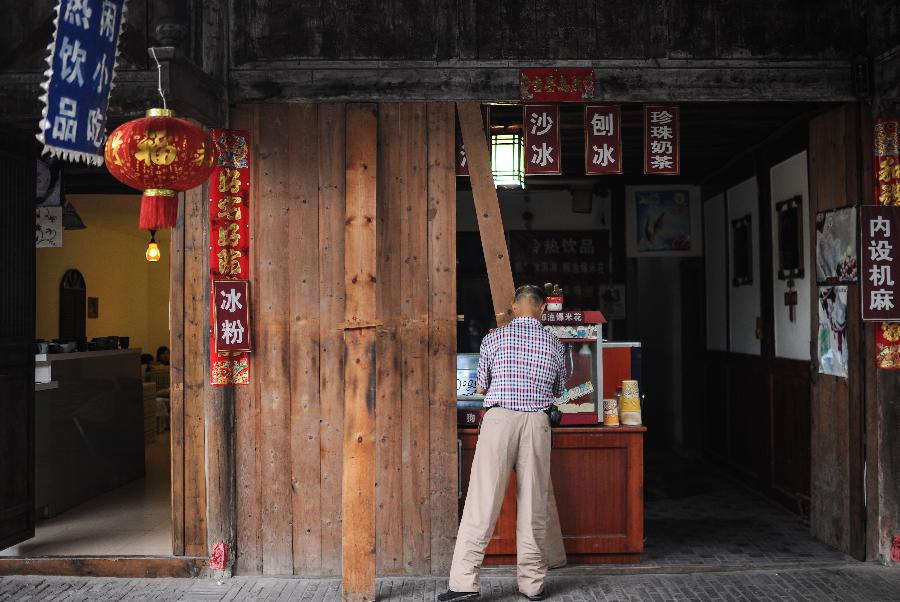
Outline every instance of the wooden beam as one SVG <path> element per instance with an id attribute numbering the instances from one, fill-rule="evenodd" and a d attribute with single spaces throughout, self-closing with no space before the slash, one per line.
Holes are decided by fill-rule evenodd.
<path id="1" fill-rule="evenodd" d="M 259 381 L 260 430 L 259 437 L 260 477 L 263 490 L 261 516 L 263 574 L 288 575 L 293 574 L 291 472 L 283 456 L 290 448 L 291 404 L 289 334 L 290 290 L 288 252 L 290 244 L 288 187 L 290 163 L 288 130 L 291 107 L 287 105 L 271 105 L 260 108 L 257 161 L 259 168 L 257 181 L 252 183 L 258 191 L 253 212 L 261 235 L 256 240 L 255 254 L 259 256 L 258 285 L 253 298 L 261 306 L 255 322 L 256 344 L 255 379 Z"/>
<path id="2" fill-rule="evenodd" d="M 169 304 L 170 356 L 170 425 L 171 481 L 172 553 L 177 556 L 183 555 L 185 551 L 184 537 L 185 533 L 184 446 L 184 389 L 185 355 L 184 351 L 185 333 L 185 261 L 184 254 L 185 232 L 185 209 L 184 194 L 179 194 L 180 199 L 176 227 L 172 230 L 170 240 L 170 281 Z"/>
<path id="3" fill-rule="evenodd" d="M 0 558 L 0 576 L 25 575 L 92 577 L 161 578 L 195 578 L 208 576 L 208 560 L 204 557 L 178 557 L 68 557 L 20 558 Z"/>
<path id="4" fill-rule="evenodd" d="M 317 305 L 310 312 L 310 302 L 317 303 L 319 298 L 319 169 L 318 152 L 303 152 L 304 149 L 318 149 L 318 110 L 315 104 L 294 105 L 289 115 L 288 132 L 290 165 L 288 175 L 289 220 L 290 226 L 289 262 L 291 385 L 291 480 L 293 511 L 293 572 L 298 575 L 318 575 L 322 571 L 321 487 L 319 367 L 320 320 Z"/>
<path id="5" fill-rule="evenodd" d="M 430 439 L 431 573 L 437 575 L 449 573 L 458 522 L 458 489 L 455 373 L 456 355 L 456 185 L 454 166 L 455 116 L 453 103 L 431 103 L 427 105 L 428 234 L 429 317 L 428 348 L 429 365 Z"/>
<path id="6" fill-rule="evenodd" d="M 540 65 L 541 61 L 486 61 L 470 60 L 432 61 L 308 61 L 246 63 L 230 71 L 229 97 L 232 102 L 249 101 L 318 100 L 365 101 L 474 100 L 488 102 L 519 100 L 518 68 Z M 850 60 L 777 61 L 765 59 L 755 60 L 625 59 L 600 61 L 555 61 L 545 66 L 593 66 L 595 71 L 595 101 L 622 102 L 710 102 L 745 101 L 837 102 L 854 100 Z"/>
<path id="7" fill-rule="evenodd" d="M 343 600 L 356 602 L 375 601 L 375 383 L 376 371 L 375 342 L 376 329 L 376 254 L 377 118 L 374 105 L 354 105 L 347 109 L 346 128 L 346 182 L 345 259 L 344 282 L 346 292 L 344 346 L 345 413 L 344 418 L 342 504 L 343 510 L 342 560 Z"/>
<path id="8" fill-rule="evenodd" d="M 341 498 L 344 399 L 343 358 L 344 345 L 341 325 L 344 321 L 344 282 L 340 275 L 344 274 L 345 178 L 345 107 L 341 105 L 319 105 L 318 110 L 319 123 L 319 312 L 320 326 L 319 349 L 319 389 L 321 412 L 320 418 L 322 575 L 334 576 L 341 573 L 342 506 L 338 502 Z"/>
<path id="9" fill-rule="evenodd" d="M 484 256 L 486 263 L 494 310 L 498 326 L 505 325 L 512 317 L 511 305 L 514 297 L 514 287 L 509 256 L 502 221 L 498 198 L 494 184 L 480 107 L 478 103 L 462 102 L 457 104 L 460 126 L 468 160 L 471 184 Z"/>

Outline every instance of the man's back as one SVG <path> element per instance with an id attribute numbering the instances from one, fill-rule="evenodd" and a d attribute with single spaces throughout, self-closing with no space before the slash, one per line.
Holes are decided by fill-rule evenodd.
<path id="1" fill-rule="evenodd" d="M 492 332 L 482 341 L 478 367 L 478 386 L 488 390 L 484 403 L 485 407 L 498 406 L 517 411 L 542 411 L 549 407 L 554 397 L 561 395 L 565 377 L 564 349 L 558 338 L 544 329 L 538 320 L 530 317 L 518 317 L 507 325 Z"/>

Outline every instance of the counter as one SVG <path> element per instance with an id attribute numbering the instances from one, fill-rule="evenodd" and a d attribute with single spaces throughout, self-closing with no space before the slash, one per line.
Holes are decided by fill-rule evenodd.
<path id="1" fill-rule="evenodd" d="M 143 420 L 143 405 L 140 358 L 141 349 L 129 349 L 40 355 L 36 357 L 36 363 L 48 365 L 53 381 L 35 384 L 35 497 L 38 517 L 50 517 L 144 475 Z M 48 388 L 51 382 L 56 388 Z"/>
<path id="2" fill-rule="evenodd" d="M 626 563 L 638 562 L 643 548 L 643 439 L 646 428 L 642 426 L 630 427 L 626 426 L 614 427 L 554 427 L 552 438 L 551 472 L 565 550 L 570 564 Z M 516 564 L 515 531 L 516 511 L 515 478 L 513 474 L 494 533 L 486 552 L 485 564 Z M 464 504 L 478 433 L 476 428 L 458 428 L 461 447 L 461 482 L 460 515 Z"/>

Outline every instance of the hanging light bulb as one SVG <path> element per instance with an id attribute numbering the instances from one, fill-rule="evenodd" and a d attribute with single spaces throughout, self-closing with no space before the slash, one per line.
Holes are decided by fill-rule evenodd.
<path id="1" fill-rule="evenodd" d="M 151 238 L 145 253 L 145 257 L 148 262 L 156 262 L 160 261 L 161 253 L 158 245 L 155 239 L 155 234 L 156 230 L 150 230 Z"/>

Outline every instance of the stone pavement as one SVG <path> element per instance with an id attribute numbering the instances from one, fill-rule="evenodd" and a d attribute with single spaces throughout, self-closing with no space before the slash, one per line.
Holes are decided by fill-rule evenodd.
<path id="1" fill-rule="evenodd" d="M 752 600 L 863 601 L 900 600 L 900 570 L 863 563 L 836 563 L 828 566 L 798 566 L 777 570 L 709 570 L 691 573 L 613 574 L 596 571 L 579 574 L 553 574 L 548 580 L 549 599 L 561 602 L 640 601 L 748 601 Z M 63 602 L 92 601 L 196 601 L 200 602 L 301 600 L 311 602 L 330 602 L 340 600 L 340 581 L 333 579 L 309 579 L 233 577 L 221 585 L 210 579 L 136 579 L 45 577 L 0 577 L 0 600 Z M 380 601 L 413 602 L 433 602 L 446 587 L 446 579 L 425 578 L 379 579 L 377 596 Z M 504 575 L 485 576 L 482 585 L 482 600 L 522 602 L 516 592 L 515 580 L 507 570 Z"/>

